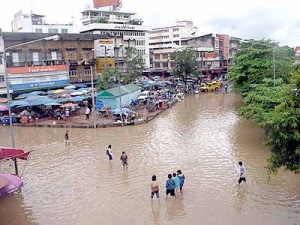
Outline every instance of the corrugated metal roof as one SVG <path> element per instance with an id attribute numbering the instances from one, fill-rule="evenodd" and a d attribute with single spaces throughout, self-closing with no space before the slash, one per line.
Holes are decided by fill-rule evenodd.
<path id="1" fill-rule="evenodd" d="M 97 95 L 97 97 L 104 98 L 114 98 L 125 95 L 131 93 L 141 90 L 142 89 L 138 86 L 134 84 L 128 84 L 120 87 L 120 90 L 119 87 L 112 88 L 101 92 Z"/>

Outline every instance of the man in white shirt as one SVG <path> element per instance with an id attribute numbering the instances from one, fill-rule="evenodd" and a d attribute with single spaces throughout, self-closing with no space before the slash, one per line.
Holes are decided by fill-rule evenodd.
<path id="1" fill-rule="evenodd" d="M 86 107 L 85 111 L 86 119 L 87 121 L 89 118 L 90 111 L 89 107 Z"/>
<path id="2" fill-rule="evenodd" d="M 246 182 L 246 169 L 242 162 L 240 160 L 239 164 L 240 168 L 239 166 L 240 172 L 240 177 L 238 181 L 238 182 L 240 185 L 242 181 Z"/>

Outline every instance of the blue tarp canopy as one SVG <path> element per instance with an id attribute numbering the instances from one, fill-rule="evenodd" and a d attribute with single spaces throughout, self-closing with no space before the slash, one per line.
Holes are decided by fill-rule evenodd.
<path id="1" fill-rule="evenodd" d="M 71 97 L 69 100 L 69 101 L 74 102 L 80 102 L 84 100 L 85 99 L 87 98 L 83 96 L 77 96 L 75 97 Z"/>

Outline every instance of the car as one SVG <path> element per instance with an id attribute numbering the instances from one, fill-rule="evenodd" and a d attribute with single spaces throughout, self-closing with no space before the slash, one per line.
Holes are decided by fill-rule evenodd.
<path id="1" fill-rule="evenodd" d="M 201 87 L 200 88 L 201 92 L 205 92 L 214 91 L 218 89 L 218 86 L 216 84 L 210 83 L 204 84 L 206 83 L 201 83 Z"/>
<path id="2" fill-rule="evenodd" d="M 150 91 L 144 91 L 138 96 L 137 100 L 143 100 L 147 99 L 150 95 Z"/>

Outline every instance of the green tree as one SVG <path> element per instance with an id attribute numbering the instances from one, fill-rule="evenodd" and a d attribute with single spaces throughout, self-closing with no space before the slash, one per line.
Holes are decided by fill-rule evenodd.
<path id="1" fill-rule="evenodd" d="M 230 69 L 229 74 L 229 79 L 233 81 L 235 90 L 240 91 L 246 93 L 251 90 L 251 84 L 260 84 L 264 78 L 270 78 L 274 79 L 273 68 L 273 50 L 274 52 L 275 71 L 276 77 L 275 84 L 280 84 L 282 81 L 287 84 L 289 77 L 289 72 L 291 68 L 293 61 L 293 49 L 287 46 L 278 47 L 278 44 L 273 42 L 269 40 L 262 40 L 258 41 L 251 41 L 246 43 L 242 43 L 240 50 L 235 57 L 235 65 Z"/>
<path id="2" fill-rule="evenodd" d="M 115 69 L 110 68 L 103 72 L 98 80 L 98 83 L 96 87 L 97 91 L 106 90 L 112 87 L 114 83 L 114 80 L 116 80 L 117 74 L 117 70 Z"/>
<path id="3" fill-rule="evenodd" d="M 134 80 L 138 77 L 142 76 L 142 74 L 145 68 L 145 66 L 143 58 L 141 54 L 139 54 L 138 50 L 135 48 L 134 48 L 131 47 L 126 50 L 126 63 L 130 77 L 130 81 Z"/>
<path id="4" fill-rule="evenodd" d="M 193 74 L 197 76 L 199 75 L 199 66 L 197 60 L 197 52 L 194 48 L 187 47 L 187 48 L 175 50 L 171 55 L 172 64 L 173 70 L 174 75 L 179 77 L 183 79 L 186 84 L 187 76 Z"/>
<path id="5" fill-rule="evenodd" d="M 292 76 L 290 80 L 292 82 L 287 85 L 283 93 L 283 98 L 278 106 L 276 106 L 274 111 L 272 120 L 268 121 L 265 128 L 266 132 L 266 143 L 270 146 L 271 152 L 271 156 L 269 160 L 269 164 L 268 168 L 269 172 L 274 172 L 282 166 L 292 171 L 298 171 L 300 168 L 300 98 L 299 94 L 300 86 L 300 65 L 296 65 L 291 72 Z"/>

